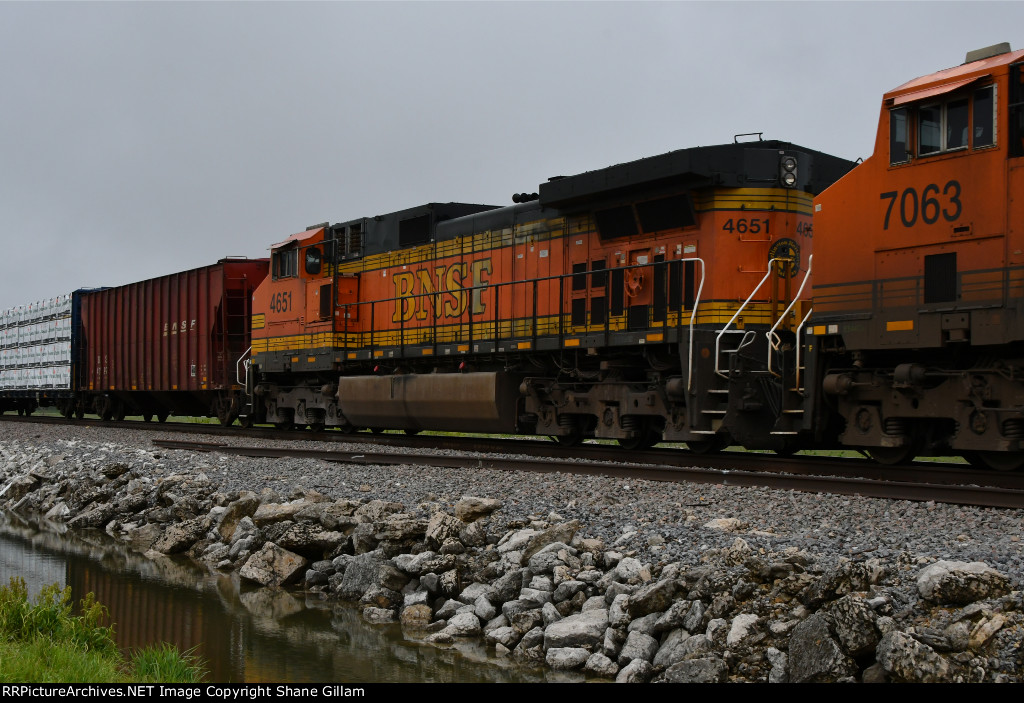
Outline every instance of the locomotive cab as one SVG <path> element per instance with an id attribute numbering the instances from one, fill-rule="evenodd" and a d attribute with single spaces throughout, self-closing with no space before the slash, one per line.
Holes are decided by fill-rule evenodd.
<path id="1" fill-rule="evenodd" d="M 321 429 L 337 411 L 333 404 L 315 400 L 322 394 L 316 386 L 318 382 L 328 383 L 341 358 L 337 353 L 336 333 L 346 334 L 357 321 L 358 275 L 338 273 L 338 264 L 347 257 L 358 256 L 362 241 L 346 230 L 324 224 L 310 227 L 271 247 L 270 274 L 253 295 L 252 338 L 252 359 L 246 368 L 246 387 L 259 401 L 251 403 L 246 421 L 270 421 L 285 427 L 297 422 Z M 287 377 L 293 372 L 302 374 L 304 383 L 282 385 L 265 382 L 276 375 Z M 279 403 L 288 408 L 278 412 Z"/>

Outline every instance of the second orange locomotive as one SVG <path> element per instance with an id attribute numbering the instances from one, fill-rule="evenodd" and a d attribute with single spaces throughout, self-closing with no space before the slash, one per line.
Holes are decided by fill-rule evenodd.
<path id="1" fill-rule="evenodd" d="M 511 207 L 438 203 L 380 216 L 312 227 L 272 247 L 271 275 L 254 295 L 253 346 L 248 378 L 254 400 L 250 419 L 288 425 L 538 433 L 572 443 L 587 436 L 613 438 L 628 446 L 645 446 L 664 439 L 688 442 L 692 448 L 709 449 L 728 441 L 781 450 L 793 444 L 785 398 L 797 382 L 796 333 L 808 310 L 812 198 L 854 166 L 850 162 L 789 143 L 754 141 L 682 150 L 571 177 L 552 178 Z"/>

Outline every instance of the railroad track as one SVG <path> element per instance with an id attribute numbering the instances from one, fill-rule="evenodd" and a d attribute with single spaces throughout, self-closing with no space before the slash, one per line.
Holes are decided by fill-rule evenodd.
<path id="1" fill-rule="evenodd" d="M 643 452 L 627 451 L 613 444 L 587 443 L 569 448 L 545 439 L 511 439 L 472 436 L 414 435 L 399 433 L 281 431 L 267 427 L 246 428 L 184 422 L 148 423 L 133 421 L 68 420 L 59 416 L 0 416 L 0 421 L 52 424 L 111 429 L 124 429 L 230 438 L 229 442 L 154 440 L 154 444 L 168 448 L 262 456 L 315 458 L 339 463 L 406 464 L 510 470 L 552 471 L 599 474 L 616 477 L 740 486 L 758 486 L 786 490 L 1008 508 L 1024 508 L 1024 473 L 987 472 L 961 464 L 922 460 L 907 466 L 882 466 L 864 458 L 803 455 L 784 457 L 769 453 L 728 451 L 712 455 L 693 454 L 682 445 L 663 445 Z M 287 445 L 315 442 L 456 451 L 463 456 L 312 449 Z M 274 440 L 286 444 L 276 448 L 239 446 L 240 440 Z"/>
<path id="2" fill-rule="evenodd" d="M 583 461 L 578 458 L 547 457 L 542 459 L 491 456 L 483 454 L 453 456 L 388 452 L 342 451 L 280 447 L 242 446 L 223 443 L 154 439 L 152 444 L 167 449 L 220 453 L 256 457 L 315 459 L 339 464 L 428 466 L 467 469 L 488 469 L 545 473 L 558 472 L 632 479 L 767 488 L 808 492 L 1007 508 L 1024 508 L 1024 490 L 948 483 L 927 483 L 886 479 L 715 468 L 636 462 Z"/>

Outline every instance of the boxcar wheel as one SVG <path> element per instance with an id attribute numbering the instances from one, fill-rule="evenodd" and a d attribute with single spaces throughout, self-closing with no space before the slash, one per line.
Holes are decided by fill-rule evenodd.
<path id="1" fill-rule="evenodd" d="M 295 428 L 295 425 L 293 421 L 279 421 L 274 423 L 275 428 L 279 430 L 285 431 L 289 431 Z"/>
<path id="2" fill-rule="evenodd" d="M 237 417 L 237 406 L 232 402 L 231 398 L 225 397 L 220 397 L 214 401 L 213 408 L 215 414 L 222 426 L 227 427 L 232 425 Z"/>
<path id="3" fill-rule="evenodd" d="M 142 416 L 144 422 L 148 423 L 152 421 L 153 417 L 154 416 L 150 413 L 144 413 Z"/>
<path id="4" fill-rule="evenodd" d="M 165 411 L 158 411 L 156 415 L 158 422 L 162 423 L 166 421 L 170 414 L 169 412 Z"/>

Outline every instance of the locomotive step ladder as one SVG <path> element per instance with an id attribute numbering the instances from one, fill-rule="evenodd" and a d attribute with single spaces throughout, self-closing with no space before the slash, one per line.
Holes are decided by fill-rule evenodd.
<path id="1" fill-rule="evenodd" d="M 781 313 L 775 316 L 773 303 L 773 325 L 765 334 L 768 344 L 764 370 L 747 370 L 747 374 L 754 376 L 771 376 L 785 379 L 779 400 L 779 421 L 776 428 L 769 432 L 773 435 L 795 435 L 799 432 L 793 429 L 793 423 L 804 415 L 802 403 L 794 406 L 791 400 L 794 396 L 802 398 L 804 390 L 800 383 L 805 370 L 801 356 L 801 336 L 805 325 L 811 314 L 811 309 L 804 315 L 796 329 L 795 362 L 792 374 L 785 373 L 780 367 L 779 359 L 783 354 L 781 329 L 793 312 L 801 298 L 812 271 L 813 255 L 808 258 L 808 267 L 800 287 Z M 777 283 L 780 265 L 783 274 L 788 280 L 793 263 L 790 259 L 773 258 L 768 261 L 768 271 L 740 307 L 716 336 L 715 349 L 715 372 L 720 378 L 729 379 L 732 367 L 731 360 L 746 347 L 753 343 L 756 332 L 730 329 L 766 283 L 775 277 Z M 734 348 L 722 348 L 727 335 L 743 335 Z M 701 410 L 706 415 L 725 415 L 725 410 Z M 792 385 L 787 380 L 792 375 Z"/>

